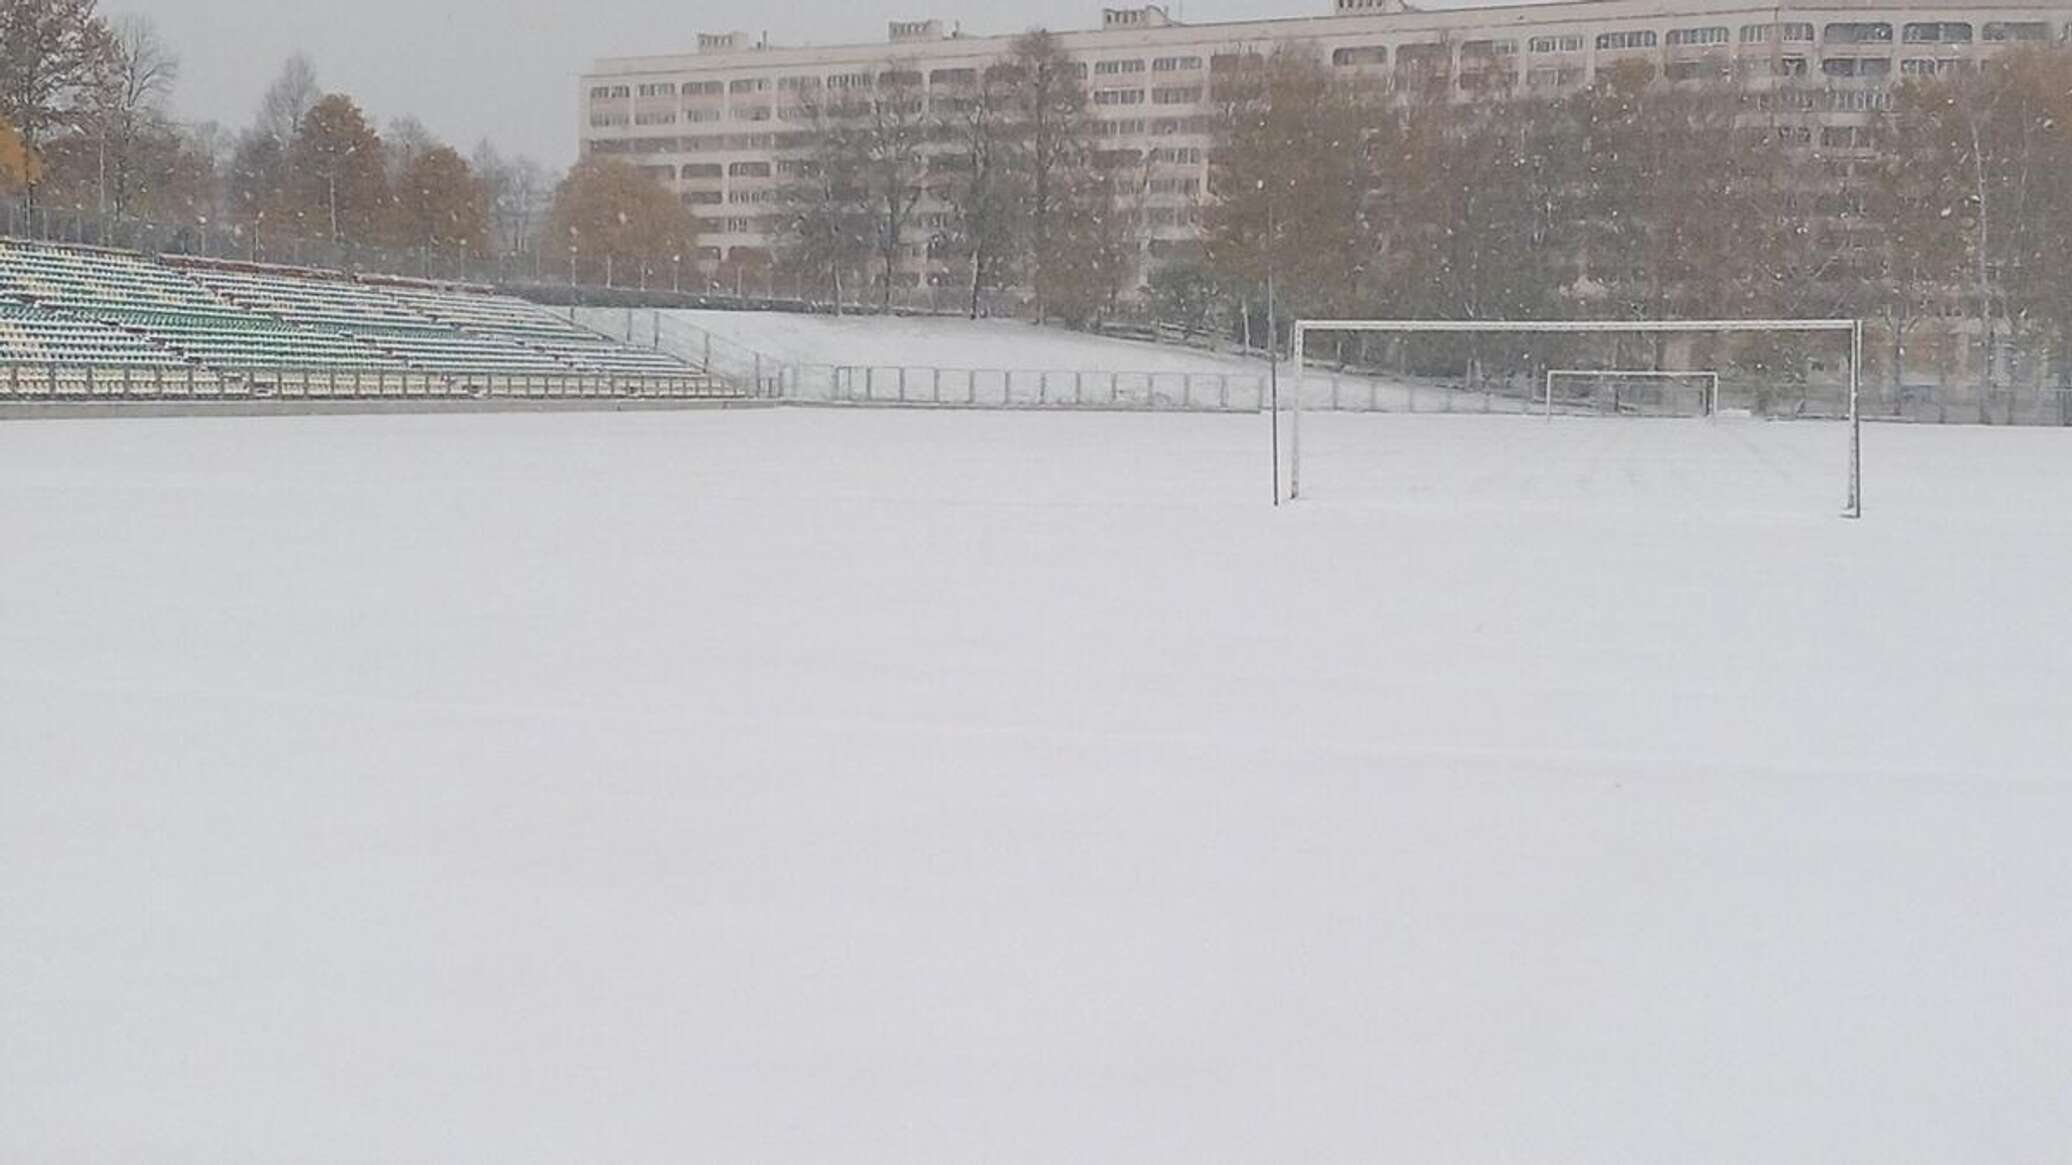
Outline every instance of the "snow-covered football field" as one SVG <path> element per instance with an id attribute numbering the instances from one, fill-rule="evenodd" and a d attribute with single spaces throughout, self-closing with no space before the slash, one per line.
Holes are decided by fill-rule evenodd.
<path id="1" fill-rule="evenodd" d="M 2072 1145 L 2072 431 L 1875 427 L 1866 431 L 1867 517 L 1841 521 L 1845 433 L 1838 425 L 1382 416 L 1307 417 L 1304 502 L 1271 508 L 1265 417 L 798 410 L 706 413 L 0 423 L 0 1160 L 31 1162 L 2057 1161 Z"/>

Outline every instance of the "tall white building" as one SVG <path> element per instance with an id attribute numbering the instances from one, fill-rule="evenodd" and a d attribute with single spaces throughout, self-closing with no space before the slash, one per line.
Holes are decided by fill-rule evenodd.
<path id="1" fill-rule="evenodd" d="M 1196 235 L 1219 74 L 1285 43 L 1308 44 L 1334 67 L 1395 87 L 1440 85 L 1463 94 L 1503 83 L 1547 95 L 1582 86 L 1615 61 L 1646 60 L 1672 81 L 1728 76 L 1794 79 L 1814 97 L 1798 114 L 1832 147 L 1847 148 L 1850 128 L 1876 113 L 1898 79 L 1957 68 L 2015 43 L 2072 39 L 2072 4 L 2064 0 L 2000 0 L 1987 4 L 1837 0 L 1814 5 L 1762 6 L 1723 0 L 1585 0 L 1425 12 L 1395 0 L 1334 0 L 1333 12 L 1315 17 L 1200 24 L 1174 22 L 1161 7 L 1105 9 L 1100 29 L 1058 33 L 1062 47 L 1087 65 L 1090 106 L 1106 148 L 1138 152 L 1154 164 L 1141 216 L 1149 255 L 1184 249 Z M 953 93 L 984 67 L 1010 55 L 1013 35 L 971 35 L 933 20 L 893 22 L 884 43 L 799 48 L 761 43 L 739 33 L 699 35 L 695 53 L 600 59 L 582 80 L 579 100 L 583 154 L 620 157 L 663 178 L 704 222 L 704 265 L 752 263 L 768 255 L 785 161 L 802 145 L 800 96 L 872 86 L 887 71 L 919 73 L 931 95 Z M 900 278 L 910 286 L 955 285 L 963 276 L 930 263 L 925 242 L 941 211 L 925 205 Z"/>

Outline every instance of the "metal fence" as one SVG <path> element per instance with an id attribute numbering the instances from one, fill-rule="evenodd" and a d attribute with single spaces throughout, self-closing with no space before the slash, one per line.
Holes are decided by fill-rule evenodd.
<path id="1" fill-rule="evenodd" d="M 0 399 L 17 401 L 322 399 L 345 400 L 416 399 L 482 400 L 487 399 L 742 399 L 748 392 L 714 377 L 607 374 L 442 374 L 389 369 L 311 368 L 263 368 L 220 373 L 194 367 L 104 367 L 52 364 L 8 364 L 0 367 Z"/>

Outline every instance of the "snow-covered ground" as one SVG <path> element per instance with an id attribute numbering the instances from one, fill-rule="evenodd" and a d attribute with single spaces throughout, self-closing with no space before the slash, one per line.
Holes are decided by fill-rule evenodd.
<path id="1" fill-rule="evenodd" d="M 0 1160 L 32 1162 L 699 1161 L 2045 1161 L 2072 1158 L 2072 844 L 2072 432 L 1967 428 L 1872 430 L 1865 521 L 1842 522 L 1839 426 L 1337 415 L 1307 421 L 1305 502 L 1270 508 L 1265 417 L 786 410 L 738 413 L 14 423 L 0 435 Z"/>
<path id="2" fill-rule="evenodd" d="M 813 315 L 793 313 L 683 310 L 661 313 L 786 362 L 829 365 L 934 366 L 953 368 L 1264 374 L 1263 362 L 1164 345 L 1088 335 L 1019 321 Z M 613 322 L 609 312 L 586 313 L 586 321 L 609 330 Z M 635 318 L 636 338 L 648 326 Z"/>

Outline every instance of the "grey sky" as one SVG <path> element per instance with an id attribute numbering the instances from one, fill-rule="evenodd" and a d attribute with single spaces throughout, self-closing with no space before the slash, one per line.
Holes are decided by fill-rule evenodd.
<path id="1" fill-rule="evenodd" d="M 183 73 L 176 100 L 182 116 L 240 127 L 248 123 L 260 94 L 286 56 L 300 48 L 313 58 L 325 88 L 351 92 L 379 123 L 413 112 L 435 133 L 465 150 L 486 135 L 508 152 L 526 152 L 554 166 L 573 158 L 576 135 L 575 77 L 596 56 L 689 50 L 698 31 L 765 31 L 778 43 L 821 44 L 882 40 L 887 20 L 937 17 L 978 33 L 1014 32 L 1038 24 L 1060 29 L 1097 27 L 1103 0 L 1022 0 L 1018 3 L 953 0 L 619 0 L 598 4 L 545 0 L 101 0 L 104 13 L 140 12 L 151 16 L 182 57 Z M 1168 7 L 1189 22 L 1328 13 L 1331 0 L 1177 0 Z"/>

